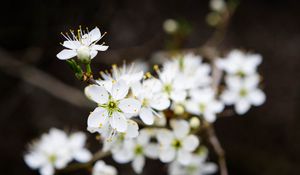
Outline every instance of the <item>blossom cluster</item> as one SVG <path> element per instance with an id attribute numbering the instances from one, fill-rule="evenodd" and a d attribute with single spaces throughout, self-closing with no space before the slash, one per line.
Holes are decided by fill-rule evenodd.
<path id="1" fill-rule="evenodd" d="M 89 115 L 87 121 L 87 131 L 100 135 L 102 152 L 111 153 L 114 160 L 118 163 L 131 163 L 133 169 L 137 174 L 142 173 L 147 158 L 152 159 L 157 159 L 169 165 L 168 171 L 170 175 L 200 175 L 216 173 L 218 167 L 213 163 L 207 163 L 208 152 L 201 140 L 199 132 L 205 124 L 209 125 L 215 122 L 220 113 L 224 111 L 225 105 L 234 105 L 234 110 L 239 114 L 244 114 L 250 109 L 251 105 L 258 106 L 265 102 L 266 96 L 259 87 L 260 79 L 256 69 L 263 59 L 257 54 L 245 53 L 239 50 L 233 50 L 229 54 L 213 63 L 220 70 L 225 72 L 224 80 L 225 89 L 213 87 L 212 69 L 211 64 L 205 62 L 201 56 L 193 53 L 183 53 L 171 56 L 161 65 L 154 65 L 154 72 L 145 72 L 134 64 L 120 67 L 113 65 L 111 71 L 100 71 L 100 77 L 84 88 L 85 95 L 97 105 Z M 41 139 L 30 146 L 29 153 L 25 155 L 25 161 L 32 169 L 39 169 L 42 175 L 52 175 L 56 169 L 63 169 L 74 159 L 80 162 L 86 162 L 91 160 L 92 156 L 90 152 L 84 148 L 86 138 L 83 133 L 74 133 L 69 136 L 61 130 L 51 129 L 49 134 L 44 134 Z M 70 35 L 64 35 L 67 40 L 62 45 L 67 48 L 60 52 L 57 56 L 60 60 L 73 59 L 76 55 L 81 64 L 87 64 L 87 78 L 91 78 L 90 61 L 97 55 L 98 51 L 105 51 L 109 46 L 96 44 L 102 37 L 99 29 L 95 28 L 90 32 L 85 32 L 80 29 L 76 36 L 72 30 Z M 92 173 L 94 175 L 116 175 L 118 170 L 99 159 L 95 164 Z M 83 72 L 76 62 L 71 62 L 79 72 Z"/>
<path id="2" fill-rule="evenodd" d="M 58 129 L 52 128 L 49 133 L 43 134 L 39 140 L 35 141 L 30 145 L 28 153 L 25 154 L 24 159 L 27 165 L 33 169 L 39 169 L 40 175 L 51 175 L 55 173 L 55 169 L 62 169 L 66 167 L 68 163 L 69 163 L 73 160 L 80 162 L 88 162 L 92 158 L 92 154 L 85 148 L 86 137 L 84 133 L 80 132 L 76 132 L 71 134 L 72 135 L 68 135 L 63 131 Z"/>

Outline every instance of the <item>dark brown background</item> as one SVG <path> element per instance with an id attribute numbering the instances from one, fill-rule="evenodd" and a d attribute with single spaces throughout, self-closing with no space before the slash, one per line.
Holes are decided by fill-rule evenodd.
<path id="1" fill-rule="evenodd" d="M 223 47 L 228 49 L 233 47 L 249 49 L 260 53 L 265 57 L 260 70 L 264 77 L 264 89 L 267 95 L 267 101 L 262 107 L 254 108 L 244 116 L 236 116 L 216 121 L 216 130 L 226 151 L 230 175 L 271 175 L 300 174 L 300 114 L 300 90 L 300 63 L 299 59 L 300 51 L 300 19 L 299 2 L 288 0 L 243 0 L 234 17 Z M 109 34 L 104 39 L 111 49 L 104 54 L 100 53 L 96 58 L 98 60 L 94 68 L 102 68 L 113 62 L 115 57 L 121 56 L 125 59 L 135 56 L 147 58 L 150 52 L 163 48 L 165 35 L 162 30 L 162 22 L 168 18 L 183 18 L 189 21 L 193 27 L 192 33 L 186 43 L 185 47 L 194 47 L 199 45 L 207 39 L 213 30 L 205 24 L 205 16 L 208 11 L 207 1 L 187 0 L 182 1 L 166 0 L 132 0 L 92 1 L 57 0 L 45 1 L 35 0 L 21 1 L 12 0 L 1 3 L 0 20 L 0 45 L 2 49 L 14 58 L 34 66 L 48 73 L 69 85 L 82 90 L 83 85 L 75 80 L 71 72 L 64 63 L 58 60 L 54 55 L 62 49 L 58 43 L 63 39 L 59 33 L 68 29 L 78 27 L 79 24 L 92 27 L 98 26 Z M 0 153 L 1 157 L 0 174 L 36 174 L 24 164 L 22 157 L 26 143 L 52 127 L 66 128 L 74 130 L 86 130 L 86 118 L 90 109 L 77 107 L 56 98 L 44 91 L 9 75 L 0 69 L 1 94 L 0 105 Z M 158 163 L 147 162 L 148 175 L 158 171 Z M 126 53 L 133 48 L 137 50 L 133 53 Z M 126 169 L 130 166 L 121 166 Z M 121 174 L 127 174 L 124 170 Z"/>

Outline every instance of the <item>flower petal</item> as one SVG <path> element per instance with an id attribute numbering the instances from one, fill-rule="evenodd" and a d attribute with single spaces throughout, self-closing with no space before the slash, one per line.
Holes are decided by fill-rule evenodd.
<path id="1" fill-rule="evenodd" d="M 144 148 L 144 154 L 149 158 L 153 159 L 157 159 L 159 156 L 159 145 L 154 143 L 151 143 L 147 144 Z"/>
<path id="2" fill-rule="evenodd" d="M 90 161 L 92 157 L 92 154 L 86 149 L 79 149 L 81 150 L 77 150 L 74 154 L 74 159 L 77 161 L 82 163 Z"/>
<path id="3" fill-rule="evenodd" d="M 168 95 L 166 95 L 162 93 L 156 93 L 158 94 L 154 94 L 150 102 L 150 106 L 157 110 L 161 110 L 159 111 L 167 109 L 170 105 L 170 101 L 167 96 Z"/>
<path id="4" fill-rule="evenodd" d="M 91 43 L 92 42 L 99 40 L 101 37 L 101 33 L 98 27 L 96 27 L 91 31 L 89 33 Z"/>
<path id="5" fill-rule="evenodd" d="M 110 119 L 110 123 L 112 128 L 117 130 L 119 132 L 125 132 L 127 129 L 127 120 L 123 114 L 119 112 L 114 112 L 111 117 Z"/>
<path id="6" fill-rule="evenodd" d="M 247 100 L 243 99 L 239 100 L 235 105 L 235 109 L 238 114 L 241 115 L 245 114 L 250 108 L 250 104 Z"/>
<path id="7" fill-rule="evenodd" d="M 171 119 L 170 124 L 173 129 L 175 136 L 175 137 L 180 139 L 185 137 L 186 136 L 187 136 L 190 131 L 190 128 L 189 123 L 183 120 L 172 120 Z"/>
<path id="8" fill-rule="evenodd" d="M 138 136 L 139 135 L 139 131 L 138 131 L 139 129 L 138 124 L 136 122 L 132 120 L 128 120 L 127 123 L 128 125 L 125 137 L 128 138 L 134 138 Z"/>
<path id="9" fill-rule="evenodd" d="M 158 129 L 157 135 L 157 139 L 159 143 L 160 143 L 162 147 L 167 146 L 169 146 L 174 138 L 174 136 L 172 132 L 170 130 L 166 129 L 160 129 L 159 131 Z"/>
<path id="10" fill-rule="evenodd" d="M 69 49 L 74 50 L 80 47 L 80 45 L 81 45 L 79 41 L 64 41 L 63 46 Z"/>
<path id="11" fill-rule="evenodd" d="M 143 156 L 138 156 L 134 158 L 132 164 L 133 170 L 136 172 L 134 173 L 140 174 L 142 171 L 144 167 L 145 163 L 145 157 Z"/>
<path id="12" fill-rule="evenodd" d="M 148 125 L 152 125 L 154 122 L 154 116 L 152 112 L 151 108 L 148 108 L 142 107 L 140 111 L 139 115 L 143 122 Z"/>
<path id="13" fill-rule="evenodd" d="M 178 151 L 177 160 L 178 162 L 183 165 L 187 165 L 191 162 L 192 158 L 192 154 L 189 152 L 184 150 L 180 150 Z"/>
<path id="14" fill-rule="evenodd" d="M 190 135 L 184 139 L 182 143 L 183 143 L 183 149 L 190 152 L 194 151 L 198 146 L 199 144 L 199 139 L 194 135 Z"/>
<path id="15" fill-rule="evenodd" d="M 100 45 L 96 44 L 92 46 L 91 49 L 93 50 L 102 51 L 106 51 L 107 50 L 109 46 L 104 45 Z"/>
<path id="16" fill-rule="evenodd" d="M 88 118 L 88 122 L 87 120 L 88 126 L 90 128 L 101 128 L 105 126 L 108 121 L 108 114 L 107 110 L 106 110 L 103 108 L 99 107 L 97 108 L 92 112 L 90 114 Z"/>
<path id="17" fill-rule="evenodd" d="M 173 161 L 175 159 L 176 153 L 175 149 L 171 147 L 172 148 L 162 149 L 160 151 L 159 158 L 163 163 L 167 163 Z"/>
<path id="18" fill-rule="evenodd" d="M 56 55 L 58 59 L 59 58 L 61 60 L 66 60 L 76 56 L 77 54 L 77 52 L 73 50 L 65 49 L 63 50 Z"/>
<path id="19" fill-rule="evenodd" d="M 90 99 L 94 101 L 99 104 L 103 104 L 108 102 L 109 95 L 107 91 L 102 86 L 94 85 L 90 85 L 86 87 L 84 91 L 86 96 Z"/>
<path id="20" fill-rule="evenodd" d="M 254 106 L 258 106 L 263 104 L 264 103 L 266 99 L 266 94 L 265 96 L 264 92 L 259 89 L 255 90 L 249 93 L 249 99 L 252 103 Z"/>
<path id="21" fill-rule="evenodd" d="M 128 93 L 129 88 L 127 84 L 126 85 L 125 81 L 121 80 L 117 82 L 112 85 L 112 89 L 111 94 L 113 98 L 113 99 L 118 100 L 125 98 Z"/>
<path id="22" fill-rule="evenodd" d="M 72 148 L 78 149 L 79 148 L 83 148 L 85 144 L 86 140 L 86 135 L 82 132 L 78 132 L 71 134 L 69 140 L 69 142 Z"/>
<path id="23" fill-rule="evenodd" d="M 141 107 L 141 103 L 137 100 L 132 98 L 129 98 L 121 100 L 118 106 L 124 113 L 135 114 L 137 114 L 139 111 Z"/>
<path id="24" fill-rule="evenodd" d="M 41 175 L 53 175 L 54 173 L 54 167 L 50 164 L 46 164 L 48 165 L 45 165 L 42 167 L 41 168 L 39 171 Z"/>

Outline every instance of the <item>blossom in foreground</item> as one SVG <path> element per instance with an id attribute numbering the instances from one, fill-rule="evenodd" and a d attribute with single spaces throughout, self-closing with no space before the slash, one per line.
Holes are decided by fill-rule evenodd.
<path id="1" fill-rule="evenodd" d="M 94 166 L 92 171 L 92 175 L 117 175 L 117 171 L 115 167 L 108 165 L 104 162 L 104 161 L 100 160 L 96 162 Z"/>
<path id="2" fill-rule="evenodd" d="M 217 165 L 214 163 L 206 162 L 206 159 L 207 155 L 205 154 L 193 154 L 193 156 L 191 162 L 187 165 L 183 165 L 175 161 L 170 164 L 168 169 L 169 175 L 203 175 L 214 174 L 217 170 Z"/>
<path id="3" fill-rule="evenodd" d="M 68 33 L 64 34 L 62 33 L 66 40 L 62 44 L 62 45 L 67 48 L 61 51 L 61 52 L 57 54 L 57 57 L 62 60 L 66 60 L 75 57 L 76 55 L 78 59 L 85 62 L 89 62 L 92 59 L 97 55 L 98 51 L 106 51 L 109 47 L 103 44 L 99 45 L 100 44 L 96 44 L 104 35 L 101 36 L 101 32 L 100 32 L 99 28 L 95 27 L 92 31 L 89 32 L 81 29 L 81 27 L 75 35 L 74 31 L 70 31 L 70 36 Z"/>
<path id="4" fill-rule="evenodd" d="M 126 98 L 129 88 L 127 84 L 121 80 L 114 83 L 110 91 L 107 91 L 103 86 L 97 85 L 90 85 L 85 88 L 85 92 L 86 96 L 98 104 L 98 107 L 89 115 L 88 120 L 88 130 L 93 132 L 97 131 L 101 134 L 103 132 L 102 128 L 107 126 L 105 125 L 110 125 L 113 131 L 122 132 L 126 132 L 128 124 L 127 122 L 127 118 L 137 114 L 139 112 L 141 105 L 139 101 L 135 99 L 131 98 Z"/>
<path id="5" fill-rule="evenodd" d="M 223 102 L 227 105 L 234 105 L 235 110 L 239 115 L 244 114 L 250 109 L 251 105 L 255 106 L 259 106 L 263 104 L 265 102 L 266 98 L 266 97 L 263 91 L 258 88 L 259 81 L 259 77 L 256 73 L 255 75 L 250 76 L 243 78 L 244 79 L 234 76 L 230 76 L 226 77 L 226 83 L 227 87 L 221 95 L 221 98 Z"/>
<path id="6" fill-rule="evenodd" d="M 166 163 L 174 161 L 174 160 L 179 162 L 180 164 L 185 165 L 189 164 L 192 159 L 192 152 L 197 148 L 199 144 L 199 140 L 195 135 L 189 134 L 190 130 L 190 127 L 188 122 L 184 120 L 171 120 L 170 124 L 173 130 L 174 131 L 172 131 L 165 129 L 161 129 L 157 134 L 157 138 L 160 144 L 160 151 L 159 158 L 162 162 Z"/>
<path id="7" fill-rule="evenodd" d="M 233 50 L 223 59 L 221 59 L 217 60 L 216 64 L 219 68 L 224 70 L 227 74 L 232 75 L 236 75 L 244 77 L 245 76 L 255 74 L 257 71 L 257 66 L 262 62 L 262 58 L 261 55 L 257 54 L 255 54 L 245 53 L 239 50 Z"/>
<path id="8" fill-rule="evenodd" d="M 206 121 L 210 122 L 214 122 L 216 119 L 216 114 L 221 112 L 224 108 L 224 106 L 222 102 L 216 100 L 215 94 L 212 88 L 207 88 L 203 89 L 199 89 L 193 90 L 190 93 L 191 99 L 186 102 L 186 110 L 192 114 L 200 116 L 203 116 Z"/>
<path id="9" fill-rule="evenodd" d="M 156 79 L 152 78 L 150 79 L 144 80 L 142 83 L 138 82 L 133 85 L 132 90 L 133 93 L 136 98 L 140 101 L 142 105 L 141 109 L 139 113 L 139 116 L 145 124 L 150 125 L 154 123 L 155 116 L 161 117 L 160 116 L 156 111 L 161 111 L 167 109 L 170 105 L 170 101 L 168 98 L 168 96 L 161 92 L 162 86 L 161 82 Z"/>
<path id="10" fill-rule="evenodd" d="M 89 161 L 91 157 L 91 153 L 87 151 L 84 147 L 85 137 L 79 132 L 73 134 L 69 137 L 64 131 L 52 128 L 48 133 L 42 135 L 41 139 L 36 141 L 30 146 L 29 151 L 24 157 L 25 162 L 30 168 L 35 169 L 39 169 L 40 174 L 45 175 L 53 175 L 56 169 L 61 169 L 65 167 L 68 163 L 74 159 L 78 161 L 83 162 Z"/>
<path id="11" fill-rule="evenodd" d="M 113 158 L 116 162 L 121 163 L 127 163 L 131 161 L 132 161 L 132 165 L 133 169 L 137 174 L 141 173 L 145 164 L 145 155 L 149 158 L 156 159 L 158 156 L 159 145 L 156 143 L 151 143 L 150 140 L 154 135 L 155 131 L 151 129 L 144 129 L 140 131 L 140 135 L 135 139 L 131 139 L 124 141 L 122 148 L 113 151 Z"/>

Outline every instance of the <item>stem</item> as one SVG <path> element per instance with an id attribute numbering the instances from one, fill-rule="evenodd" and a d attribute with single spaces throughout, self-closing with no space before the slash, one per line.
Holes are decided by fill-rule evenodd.
<path id="1" fill-rule="evenodd" d="M 89 75 L 93 74 L 92 73 L 91 66 L 89 62 L 87 65 L 86 63 L 86 73 Z"/>

